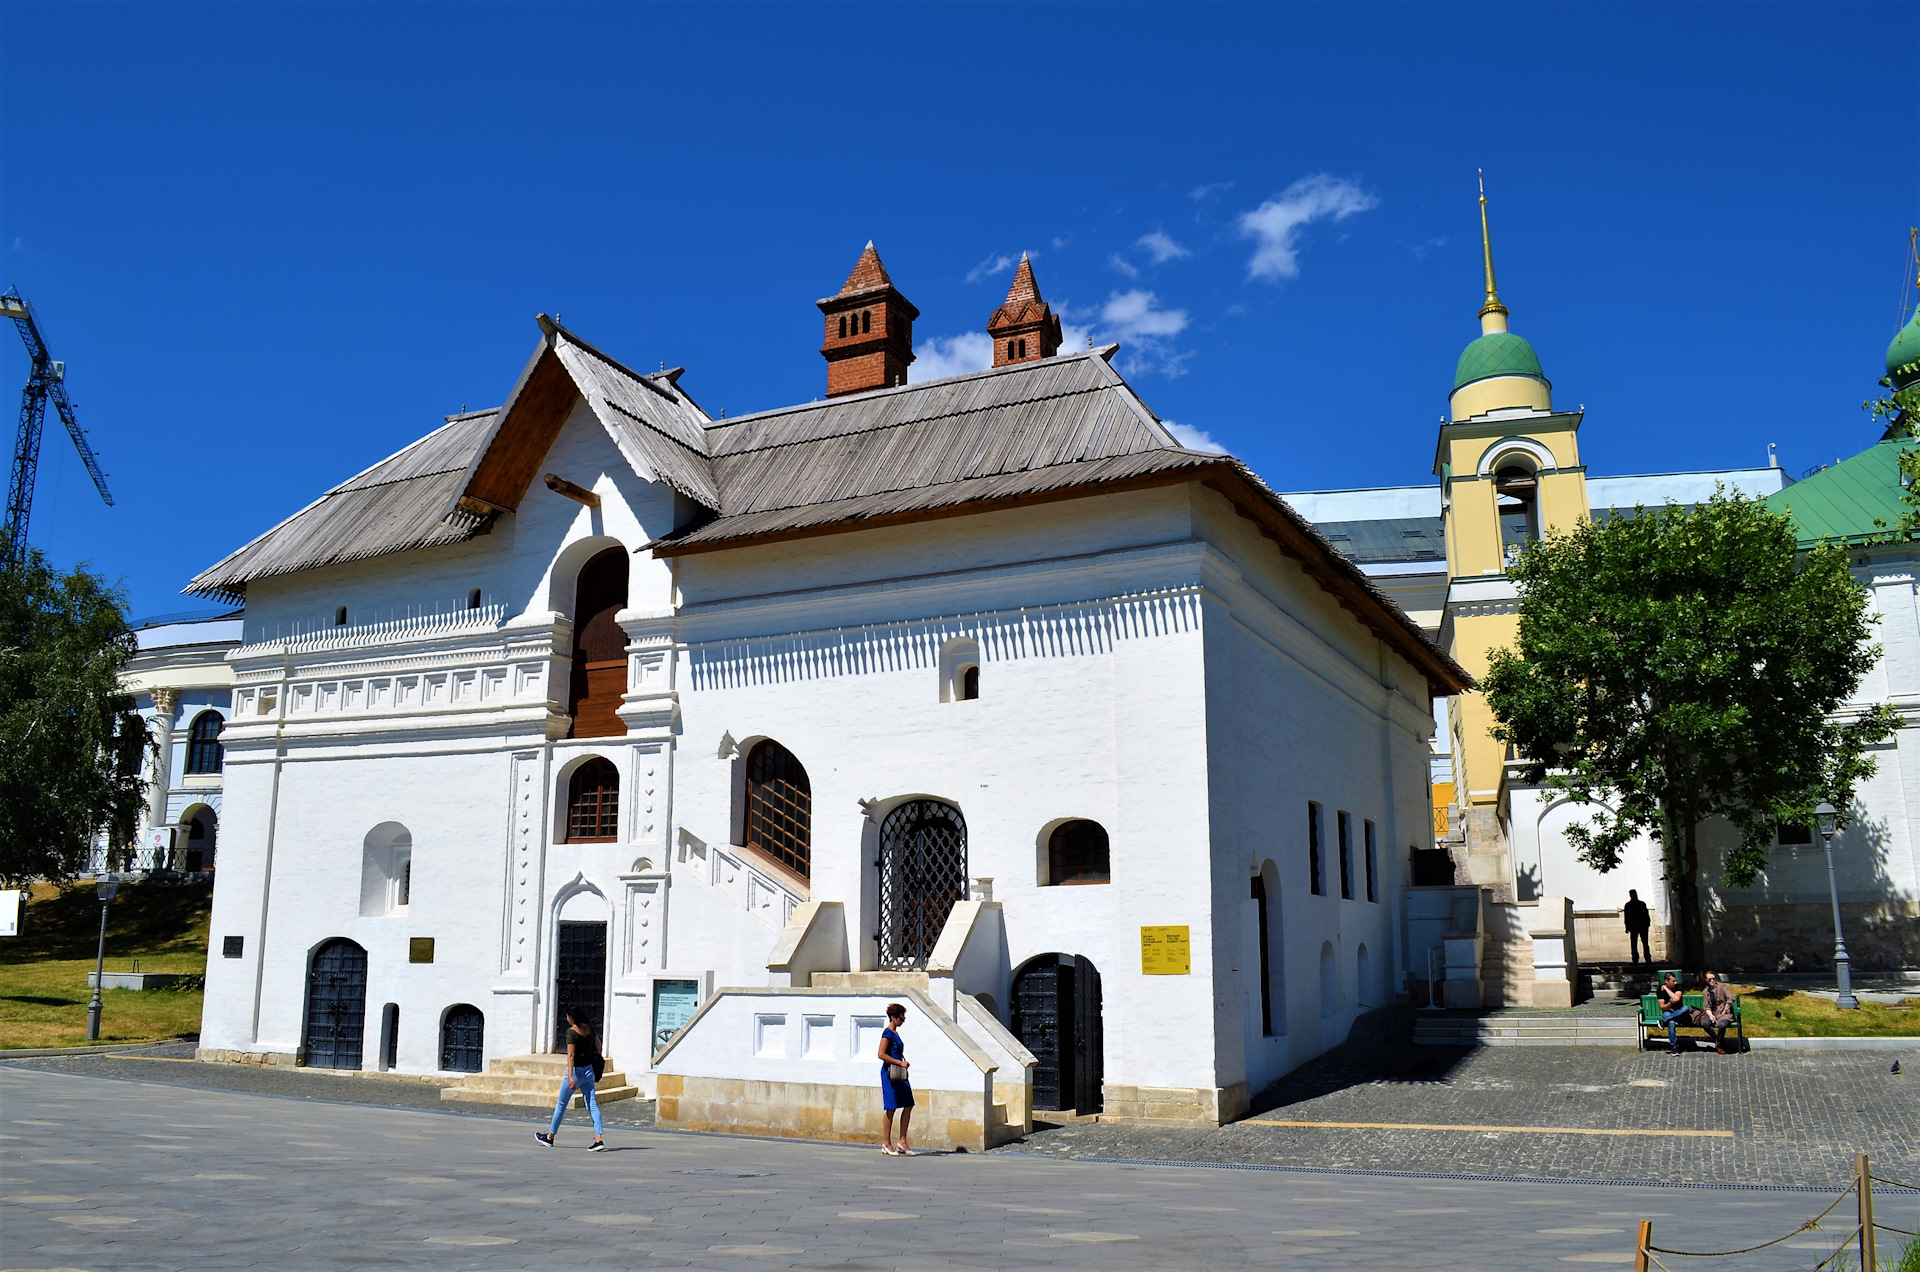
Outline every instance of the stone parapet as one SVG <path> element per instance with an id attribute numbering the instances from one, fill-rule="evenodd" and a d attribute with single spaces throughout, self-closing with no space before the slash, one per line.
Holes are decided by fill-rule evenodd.
<path id="1" fill-rule="evenodd" d="M 865 1143 L 878 1142 L 881 1132 L 881 1093 L 877 1082 L 866 1086 L 668 1074 L 658 1075 L 657 1125 L 674 1129 Z M 984 1122 L 981 1096 L 971 1092 L 917 1089 L 910 1139 L 917 1149 L 981 1152 L 1020 1133 L 1003 1121 L 1004 1106 L 993 1104 Z"/>
<path id="2" fill-rule="evenodd" d="M 299 1067 L 297 1053 L 268 1051 L 247 1051 L 211 1048 L 196 1049 L 195 1058 L 196 1062 L 241 1065 L 256 1067 L 287 1068 Z"/>
<path id="3" fill-rule="evenodd" d="M 1103 1104 L 1099 1120 L 1176 1126 L 1219 1127 L 1244 1116 L 1249 1108 L 1250 1094 L 1247 1083 L 1211 1088 L 1172 1088 L 1126 1085 L 1109 1082 L 1103 1086 Z"/>

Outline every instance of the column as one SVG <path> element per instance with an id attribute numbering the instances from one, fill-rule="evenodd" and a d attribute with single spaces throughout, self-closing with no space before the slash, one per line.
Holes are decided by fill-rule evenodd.
<path id="1" fill-rule="evenodd" d="M 167 808 L 171 777 L 171 751 L 179 695 L 177 689 L 157 688 L 152 693 L 155 711 L 151 721 L 152 737 L 159 750 L 151 762 L 148 796 L 147 829 L 155 829 L 168 825 Z"/>

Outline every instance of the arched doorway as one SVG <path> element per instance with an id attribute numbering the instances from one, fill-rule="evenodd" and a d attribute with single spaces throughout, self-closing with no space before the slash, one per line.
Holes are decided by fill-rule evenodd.
<path id="1" fill-rule="evenodd" d="M 1082 1115 L 1099 1112 L 1103 1106 L 1103 1040 L 1101 979 L 1095 965 L 1085 957 L 1065 954 L 1044 954 L 1025 963 L 1014 976 L 1012 994 L 1013 1031 L 1038 1062 L 1033 1076 L 1034 1108 L 1046 1110 L 1070 1110 Z"/>
<path id="2" fill-rule="evenodd" d="M 959 809 L 940 800 L 918 799 L 902 804 L 885 818 L 880 833 L 879 880 L 880 924 L 878 935 L 880 967 L 895 970 L 924 968 L 955 903 L 967 895 L 967 831 Z"/>
<path id="3" fill-rule="evenodd" d="M 336 938 L 321 945 L 313 954 L 309 975 L 304 1046 L 305 1063 L 309 1067 L 357 1070 L 361 1068 L 365 1021 L 367 977 L 367 953 L 360 945 L 344 938 Z"/>
<path id="4" fill-rule="evenodd" d="M 195 873 L 213 869 L 217 834 L 217 814 L 210 806 L 197 803 L 183 814 L 177 835 L 173 861 L 167 862 L 167 867 L 189 873 Z"/>
<path id="5" fill-rule="evenodd" d="M 565 899 L 555 925 L 552 1050 L 563 1051 L 567 1048 L 567 1011 L 576 1007 L 586 1012 L 605 1046 L 605 1005 L 607 982 L 608 942 L 607 905 L 594 891 L 582 890 Z"/>
<path id="6" fill-rule="evenodd" d="M 572 665 L 569 711 L 573 719 L 572 737 L 624 736 L 627 728 L 617 713 L 627 686 L 626 635 L 614 617 L 627 604 L 629 565 L 625 547 L 613 547 L 593 556 L 582 568 L 578 577 L 574 613 Z"/>
<path id="7" fill-rule="evenodd" d="M 484 1018 L 482 1012 L 472 1005 L 462 1003 L 448 1009 L 443 1020 L 440 1068 L 445 1071 L 479 1073 L 483 1068 L 484 1037 Z"/>

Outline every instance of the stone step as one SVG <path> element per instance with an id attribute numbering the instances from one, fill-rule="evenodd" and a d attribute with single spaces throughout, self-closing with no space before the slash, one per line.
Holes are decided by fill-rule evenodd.
<path id="1" fill-rule="evenodd" d="M 1418 1045 L 1485 1046 L 1556 1046 L 1579 1045 L 1639 1046 L 1640 1032 L 1636 1021 L 1630 1016 L 1596 1019 L 1566 1016 L 1508 1017 L 1429 1017 L 1416 1019 L 1413 1042 Z"/>
<path id="2" fill-rule="evenodd" d="M 551 1108 L 557 1096 L 557 1087 L 540 1092 L 507 1091 L 503 1092 L 463 1087 L 452 1087 L 441 1090 L 441 1100 L 451 1102 L 469 1102 L 543 1108 Z M 625 1085 L 618 1087 L 596 1087 L 596 1100 L 602 1104 L 635 1098 L 640 1094 L 636 1086 Z M 573 1109 L 583 1109 L 585 1105 L 583 1096 L 576 1094 L 569 1105 Z"/>

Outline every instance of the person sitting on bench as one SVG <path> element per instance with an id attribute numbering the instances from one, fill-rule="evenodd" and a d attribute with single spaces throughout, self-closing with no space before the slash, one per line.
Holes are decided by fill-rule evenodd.
<path id="1" fill-rule="evenodd" d="M 1702 1005 L 1696 1012 L 1695 1023 L 1714 1038 L 1716 1051 L 1721 1055 L 1729 1054 L 1725 1042 L 1725 1032 L 1733 1023 L 1733 997 L 1711 970 L 1705 974 L 1705 987 Z"/>
<path id="2" fill-rule="evenodd" d="M 1679 1054 L 1677 1023 L 1686 1023 L 1692 1011 L 1684 1005 L 1684 995 L 1673 972 L 1668 972 L 1656 990 L 1660 1013 L 1659 1020 L 1666 1027 L 1669 1040 L 1669 1054 Z"/>

